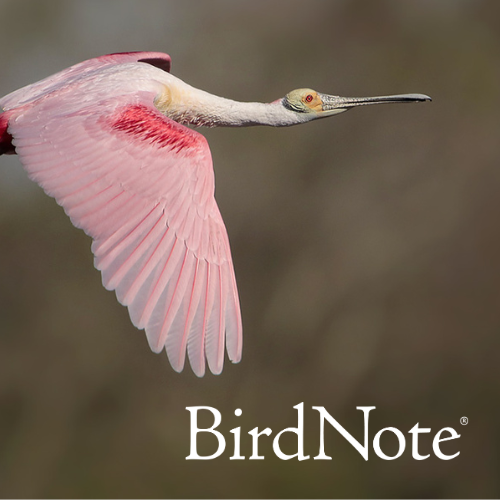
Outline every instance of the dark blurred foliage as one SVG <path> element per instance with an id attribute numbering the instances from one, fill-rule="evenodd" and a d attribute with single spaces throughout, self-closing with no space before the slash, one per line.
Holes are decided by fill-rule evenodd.
<path id="1" fill-rule="evenodd" d="M 5 0 L 0 2 L 0 91 L 2 95 L 81 60 L 113 51 L 158 50 L 172 54 L 174 73 L 196 87 L 239 100 L 271 101 L 303 85 L 339 95 L 374 95 L 419 91 L 433 96 L 432 104 L 369 107 L 292 129 L 219 129 L 204 131 L 211 144 L 217 179 L 217 197 L 230 235 L 244 318 L 245 354 L 239 366 L 227 363 L 222 375 L 198 379 L 188 370 L 176 375 L 164 355 L 151 354 L 144 336 L 129 323 L 127 311 L 101 286 L 99 273 L 93 268 L 89 237 L 73 228 L 61 209 L 26 177 L 16 157 L 0 157 L 0 497 L 500 497 L 500 124 L 500 4 L 495 1 L 440 0 L 330 1 L 84 1 Z M 371 449 L 368 463 L 334 430 L 327 432 L 327 451 L 333 461 L 281 461 L 273 455 L 270 439 L 261 438 L 262 461 L 230 461 L 232 439 L 224 456 L 210 462 L 185 461 L 189 451 L 189 405 L 211 405 L 222 411 L 224 431 L 242 426 L 242 453 L 250 456 L 248 429 L 271 427 L 274 433 L 297 422 L 293 404 L 306 404 L 306 454 L 318 453 L 318 417 L 311 405 L 323 406 L 361 441 L 363 416 L 356 406 L 375 405 L 370 422 L 370 435 L 389 425 L 406 432 L 417 422 L 433 431 L 421 438 L 420 453 L 430 453 L 433 434 L 448 425 L 463 436 L 442 446 L 444 451 L 461 455 L 452 461 L 411 459 L 409 433 L 405 454 L 394 462 L 379 459 Z M 388 454 L 393 444 L 388 436 L 382 445 Z M 467 428 L 458 423 L 463 415 L 470 419 Z M 206 438 L 207 453 L 216 445 Z"/>

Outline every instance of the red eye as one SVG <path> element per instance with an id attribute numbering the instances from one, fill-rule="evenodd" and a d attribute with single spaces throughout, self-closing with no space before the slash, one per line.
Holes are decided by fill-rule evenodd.
<path id="1" fill-rule="evenodd" d="M 305 97 L 305 101 L 308 103 L 309 103 L 313 100 L 313 96 L 310 94 L 309 94 Z"/>

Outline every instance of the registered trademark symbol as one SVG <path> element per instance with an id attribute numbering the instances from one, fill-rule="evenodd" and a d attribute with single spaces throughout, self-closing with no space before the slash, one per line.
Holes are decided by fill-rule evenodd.
<path id="1" fill-rule="evenodd" d="M 465 417 L 461 417 L 460 421 L 461 425 L 467 425 L 468 423 L 468 418 L 464 416 Z"/>

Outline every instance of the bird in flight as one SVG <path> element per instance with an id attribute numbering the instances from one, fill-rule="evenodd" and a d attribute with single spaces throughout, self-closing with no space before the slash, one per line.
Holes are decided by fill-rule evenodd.
<path id="1" fill-rule="evenodd" d="M 187 354 L 194 374 L 204 376 L 206 361 L 212 373 L 219 374 L 223 367 L 225 348 L 232 363 L 240 361 L 242 350 L 242 325 L 238 295 L 227 233 L 214 196 L 214 174 L 210 150 L 205 137 L 188 126 L 290 126 L 337 114 L 356 106 L 373 104 L 428 101 L 429 97 L 419 93 L 367 98 L 347 98 L 323 94 L 310 89 L 298 89 L 271 103 L 239 102 L 215 96 L 187 84 L 170 73 L 171 60 L 168 55 L 156 52 L 129 52 L 102 56 L 82 62 L 38 82 L 15 91 L 0 100 L 0 154 L 17 154 L 29 176 L 62 206 L 74 225 L 91 236 L 95 267 L 101 271 L 103 284 L 109 290 L 114 290 L 120 303 L 127 306 L 134 326 L 145 331 L 151 349 L 156 353 L 165 349 L 172 367 L 181 372 Z"/>

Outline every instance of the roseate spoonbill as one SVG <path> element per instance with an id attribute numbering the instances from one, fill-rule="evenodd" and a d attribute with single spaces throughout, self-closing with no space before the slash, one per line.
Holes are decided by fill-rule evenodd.
<path id="1" fill-rule="evenodd" d="M 93 238 L 92 250 L 105 287 L 115 291 L 120 303 L 127 306 L 134 326 L 145 330 L 151 349 L 159 353 L 164 347 L 175 371 L 183 370 L 186 350 L 195 375 L 204 376 L 206 358 L 211 371 L 216 375 L 222 371 L 225 345 L 231 362 L 239 362 L 242 350 L 242 326 L 238 296 L 227 233 L 214 198 L 214 176 L 210 151 L 206 139 L 188 126 L 247 126 L 254 125 L 289 126 L 337 114 L 356 106 L 380 103 L 427 101 L 429 97 L 419 93 L 366 98 L 346 98 L 324 94 L 308 89 L 298 89 L 269 104 L 238 102 L 212 95 L 192 87 L 169 73 L 171 60 L 167 54 L 152 52 L 133 52 L 107 55 L 82 62 L 0 99 L 0 154 L 17 154 L 30 177 L 61 205 L 73 223 Z"/>

